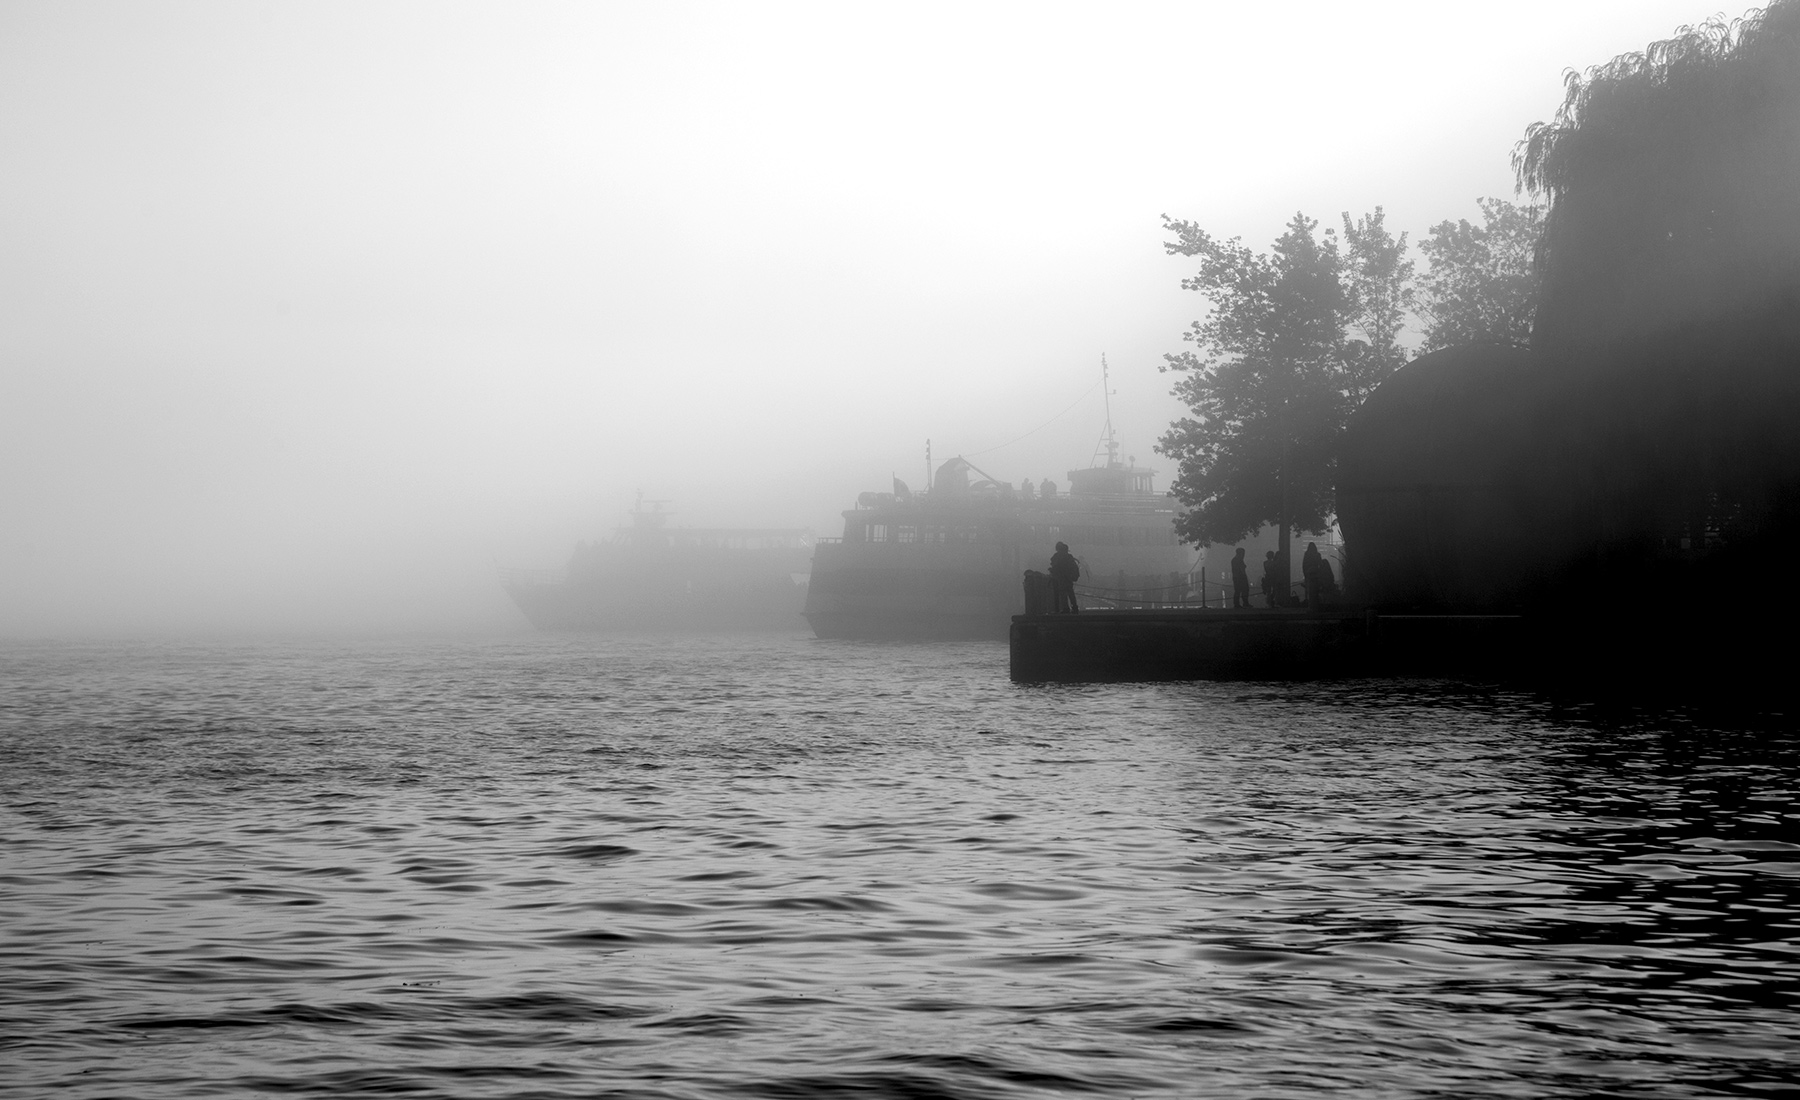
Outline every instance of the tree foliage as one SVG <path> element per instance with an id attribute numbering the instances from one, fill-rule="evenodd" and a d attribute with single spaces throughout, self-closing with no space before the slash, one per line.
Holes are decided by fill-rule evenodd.
<path id="1" fill-rule="evenodd" d="M 1193 222 L 1164 217 L 1167 253 L 1199 259 L 1199 271 L 1181 284 L 1207 297 L 1211 310 L 1183 335 L 1191 349 L 1167 356 L 1165 369 L 1181 374 L 1173 391 L 1191 410 L 1163 436 L 1157 449 L 1180 464 L 1171 491 L 1190 509 L 1176 524 L 1185 540 L 1200 543 L 1230 543 L 1287 514 L 1288 527 L 1319 533 L 1332 521 L 1336 442 L 1349 415 L 1378 385 L 1417 353 L 1407 342 L 1408 323 L 1421 311 L 1427 321 L 1423 350 L 1482 340 L 1524 341 L 1531 329 L 1537 286 L 1531 261 L 1543 220 L 1540 208 L 1482 199 L 1483 225 L 1444 221 L 1421 246 L 1431 270 L 1418 281 L 1406 234 L 1389 231 L 1382 206 L 1358 218 L 1342 214 L 1342 236 L 1297 213 L 1267 254 L 1256 253 L 1236 238 L 1222 242 Z"/>
<path id="2" fill-rule="evenodd" d="M 1430 266 L 1421 281 L 1425 323 L 1423 353 L 1461 344 L 1493 340 L 1522 346 L 1530 340 L 1540 284 L 1533 258 L 1543 230 L 1543 209 L 1535 205 L 1517 205 L 1497 198 L 1478 199 L 1484 224 L 1475 226 L 1465 219 L 1439 222 L 1419 246 Z"/>
<path id="3" fill-rule="evenodd" d="M 1266 255 L 1254 252 L 1236 238 L 1221 242 L 1193 222 L 1163 218 L 1174 239 L 1164 243 L 1167 253 L 1197 258 L 1201 267 L 1181 285 L 1205 295 L 1213 308 L 1183 336 L 1194 348 L 1167 356 L 1166 369 L 1181 373 L 1173 391 L 1192 412 L 1174 423 L 1158 443 L 1158 451 L 1177 460 L 1180 468 L 1171 491 L 1190 509 L 1176 524 L 1184 540 L 1201 543 L 1234 542 L 1286 513 L 1289 525 L 1315 532 L 1324 531 L 1332 511 L 1333 445 L 1349 409 L 1345 365 L 1345 324 L 1354 307 L 1343 285 L 1344 261 L 1334 232 L 1317 235 L 1318 222 L 1297 213 Z"/>
<path id="4" fill-rule="evenodd" d="M 1545 288 L 1533 344 L 1543 350 L 1590 348 L 1737 312 L 1800 280 L 1800 23 L 1800 0 L 1777 0 L 1765 9 L 1731 22 L 1718 19 L 1681 29 L 1673 37 L 1566 78 L 1566 97 L 1551 122 L 1533 124 L 1514 151 L 1519 186 L 1550 203 L 1539 260 Z"/>
<path id="5" fill-rule="evenodd" d="M 1587 542 L 1615 559 L 1606 570 L 1628 592 L 1659 582 L 1677 550 L 1711 557 L 1679 564 L 1697 583 L 1721 590 L 1786 558 L 1800 531 L 1800 291 L 1800 0 L 1779 0 L 1736 21 L 1715 19 L 1567 78 L 1564 100 L 1550 122 L 1533 124 L 1513 152 L 1519 186 L 1549 202 L 1538 260 L 1543 282 L 1531 347 L 1554 367 L 1560 388 L 1536 418 L 1561 432 L 1561 466 L 1580 471 L 1589 494 L 1571 514 L 1601 517 Z M 1771 607 L 1791 607 L 1795 598 L 1780 588 L 1767 601 Z"/>
<path id="6" fill-rule="evenodd" d="M 1342 215 L 1345 247 L 1345 294 L 1348 305 L 1348 326 L 1362 337 L 1347 344 L 1343 371 L 1345 387 L 1352 404 L 1359 404 L 1379 383 L 1406 361 L 1410 354 L 1400 341 L 1406 319 L 1416 306 L 1416 292 L 1413 286 L 1414 262 L 1407 257 L 1407 234 L 1403 232 L 1396 238 L 1386 229 L 1384 210 L 1378 205 L 1372 213 L 1353 221 L 1347 212 Z"/>

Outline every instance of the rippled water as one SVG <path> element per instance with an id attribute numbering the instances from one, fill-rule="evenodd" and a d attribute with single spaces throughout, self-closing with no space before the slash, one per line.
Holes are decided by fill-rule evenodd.
<path id="1" fill-rule="evenodd" d="M 464 644 L 14 646 L 0 650 L 0 1094 L 87 1097 L 275 1096 L 670 1097 L 1354 1096 L 1361 1097 L 1773 1095 L 1800 1076 L 1800 742 L 1778 728 L 1718 728 L 1695 716 L 1603 713 L 1450 684 L 1012 686 L 1003 646 L 887 646 L 795 638 L 638 639 L 530 637 Z"/>

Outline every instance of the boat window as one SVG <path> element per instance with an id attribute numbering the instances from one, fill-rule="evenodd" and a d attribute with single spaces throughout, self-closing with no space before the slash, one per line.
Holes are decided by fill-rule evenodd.
<path id="1" fill-rule="evenodd" d="M 887 524 L 872 524 L 868 526 L 869 536 L 869 541 L 874 542 L 887 542 L 889 529 Z"/>
<path id="2" fill-rule="evenodd" d="M 897 541 L 906 544 L 918 542 L 918 527 L 911 525 L 901 525 L 896 527 Z"/>

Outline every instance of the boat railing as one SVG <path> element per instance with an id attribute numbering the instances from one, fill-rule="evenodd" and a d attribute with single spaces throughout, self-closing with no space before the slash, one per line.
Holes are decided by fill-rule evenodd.
<path id="1" fill-rule="evenodd" d="M 1036 502 L 1040 510 L 1050 508 L 1073 511 L 1135 511 L 1174 512 L 1178 510 L 1178 502 L 1164 494 L 1066 494 L 1047 502 L 1041 500 Z M 1152 508 L 1146 508 L 1146 504 L 1154 504 Z"/>

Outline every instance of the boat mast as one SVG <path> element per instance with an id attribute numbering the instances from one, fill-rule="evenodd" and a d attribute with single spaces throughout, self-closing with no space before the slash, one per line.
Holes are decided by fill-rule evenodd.
<path id="1" fill-rule="evenodd" d="M 1119 464 L 1117 458 L 1119 447 L 1110 413 L 1110 370 L 1103 352 L 1102 357 L 1103 379 L 1103 398 L 1105 402 L 1106 418 L 1102 441 L 1102 445 L 1106 453 L 1106 468 L 1117 468 Z"/>

